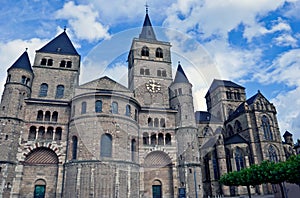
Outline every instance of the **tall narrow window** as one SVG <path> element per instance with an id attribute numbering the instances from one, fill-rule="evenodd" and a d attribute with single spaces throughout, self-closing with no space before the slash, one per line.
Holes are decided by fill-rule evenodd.
<path id="1" fill-rule="evenodd" d="M 239 171 L 245 167 L 244 158 L 243 151 L 239 148 L 237 148 L 235 154 L 236 170 Z"/>
<path id="2" fill-rule="evenodd" d="M 142 67 L 140 70 L 140 75 L 144 75 L 145 73 L 144 69 Z"/>
<path id="3" fill-rule="evenodd" d="M 156 118 L 154 120 L 154 127 L 158 127 L 159 125 L 159 120 L 160 119 Z"/>
<path id="4" fill-rule="evenodd" d="M 101 136 L 101 145 L 100 156 L 103 157 L 112 157 L 112 136 L 109 134 L 106 133 Z"/>
<path id="5" fill-rule="evenodd" d="M 261 120 L 262 122 L 262 127 L 264 132 L 264 136 L 266 140 L 273 140 L 273 136 L 271 130 L 268 118 L 264 115 Z"/>
<path id="6" fill-rule="evenodd" d="M 151 145 L 156 145 L 157 144 L 157 140 L 156 135 L 157 134 L 153 133 L 151 135 Z"/>
<path id="7" fill-rule="evenodd" d="M 62 139 L 62 128 L 58 127 L 57 127 L 55 131 L 55 139 L 54 137 L 55 141 L 57 141 Z"/>
<path id="8" fill-rule="evenodd" d="M 38 134 L 38 139 L 44 139 L 45 133 L 45 128 L 43 127 L 39 127 Z"/>
<path id="9" fill-rule="evenodd" d="M 46 111 L 45 114 L 44 122 L 45 121 L 50 121 L 50 115 L 51 115 L 50 111 Z"/>
<path id="10" fill-rule="evenodd" d="M 28 85 L 29 85 L 30 81 L 30 78 L 26 78 L 26 80 L 25 84 Z"/>
<path id="11" fill-rule="evenodd" d="M 141 55 L 144 56 L 149 56 L 149 48 L 145 46 L 142 48 Z"/>
<path id="12" fill-rule="evenodd" d="M 62 60 L 60 63 L 60 67 L 65 67 L 66 63 L 66 61 Z"/>
<path id="13" fill-rule="evenodd" d="M 226 156 L 226 160 L 227 172 L 231 172 L 232 170 L 231 161 L 231 157 L 230 150 L 226 148 L 225 150 Z"/>
<path id="14" fill-rule="evenodd" d="M 67 68 L 71 68 L 72 66 L 72 62 L 71 61 L 67 61 Z"/>
<path id="15" fill-rule="evenodd" d="M 47 64 L 47 66 L 52 66 L 53 64 L 53 59 L 48 59 Z"/>
<path id="16" fill-rule="evenodd" d="M 46 186 L 46 182 L 44 180 L 40 179 L 35 182 L 34 191 L 34 198 L 45 198 Z"/>
<path id="17" fill-rule="evenodd" d="M 234 130 L 237 134 L 238 133 L 242 131 L 242 127 L 240 122 L 238 120 L 236 121 L 235 122 L 234 126 Z"/>
<path id="18" fill-rule="evenodd" d="M 21 78 L 21 83 L 24 84 L 26 83 L 26 78 L 27 77 L 23 76 Z"/>
<path id="19" fill-rule="evenodd" d="M 41 110 L 39 110 L 37 114 L 37 121 L 43 121 L 43 111 Z"/>
<path id="20" fill-rule="evenodd" d="M 53 139 L 53 127 L 48 127 L 47 130 L 46 134 L 46 138 L 44 139 L 51 140 Z"/>
<path id="21" fill-rule="evenodd" d="M 162 76 L 165 77 L 167 76 L 166 71 L 167 70 L 162 70 Z"/>
<path id="22" fill-rule="evenodd" d="M 10 73 L 7 77 L 7 78 L 6 82 L 10 82 L 11 78 L 11 77 Z"/>
<path id="23" fill-rule="evenodd" d="M 87 103 L 86 102 L 82 102 L 81 105 L 81 114 L 85 114 L 86 113 Z"/>
<path id="24" fill-rule="evenodd" d="M 126 105 L 126 111 L 125 115 L 129 117 L 131 116 L 131 106 L 130 105 Z"/>
<path id="25" fill-rule="evenodd" d="M 268 150 L 269 156 L 270 161 L 275 162 L 275 163 L 278 162 L 278 158 L 276 152 L 276 151 L 273 145 L 270 145 Z"/>
<path id="26" fill-rule="evenodd" d="M 77 150 L 78 140 L 76 136 L 73 136 L 72 139 L 72 160 L 78 159 L 77 158 Z"/>
<path id="27" fill-rule="evenodd" d="M 46 65 L 47 63 L 47 59 L 45 58 L 44 57 L 41 61 L 41 65 Z"/>
<path id="28" fill-rule="evenodd" d="M 148 120 L 148 125 L 149 127 L 153 127 L 153 122 L 151 117 L 149 117 Z"/>
<path id="29" fill-rule="evenodd" d="M 156 51 L 156 57 L 159 58 L 163 58 L 163 50 L 161 48 L 157 48 Z"/>
<path id="30" fill-rule="evenodd" d="M 52 117 L 51 121 L 53 122 L 57 122 L 58 118 L 58 112 L 55 111 L 52 113 Z"/>
<path id="31" fill-rule="evenodd" d="M 144 132 L 143 135 L 143 145 L 149 145 L 149 136 L 147 132 Z"/>
<path id="32" fill-rule="evenodd" d="M 40 85 L 39 97 L 46 97 L 47 96 L 48 88 L 48 84 L 44 83 Z"/>
<path id="33" fill-rule="evenodd" d="M 138 118 L 138 112 L 136 108 L 135 110 L 134 118 L 137 122 Z"/>
<path id="34" fill-rule="evenodd" d="M 29 132 L 28 140 L 35 140 L 36 138 L 36 127 L 35 126 L 31 126 Z"/>
<path id="35" fill-rule="evenodd" d="M 111 111 L 113 114 L 118 114 L 118 103 L 116 102 L 112 102 Z"/>
<path id="36" fill-rule="evenodd" d="M 150 75 L 150 70 L 149 69 L 145 69 L 145 75 Z"/>
<path id="37" fill-rule="evenodd" d="M 56 94 L 55 98 L 63 98 L 64 96 L 64 85 L 58 85 L 56 89 Z"/>
<path id="38" fill-rule="evenodd" d="M 165 123 L 165 119 L 163 118 L 161 118 L 160 121 L 160 127 L 165 128 L 166 127 Z"/>
<path id="39" fill-rule="evenodd" d="M 164 138 L 162 133 L 159 133 L 158 136 L 158 145 L 164 145 Z"/>
<path id="40" fill-rule="evenodd" d="M 135 161 L 136 145 L 136 140 L 134 139 L 132 139 L 131 144 L 131 157 L 132 161 Z"/>
<path id="41" fill-rule="evenodd" d="M 157 76 L 161 76 L 161 70 L 157 70 Z"/>
<path id="42" fill-rule="evenodd" d="M 217 154 L 216 152 L 218 151 L 214 150 L 213 152 L 212 165 L 213 163 L 214 178 L 216 180 L 218 180 L 220 175 L 219 170 L 217 158 Z"/>
<path id="43" fill-rule="evenodd" d="M 171 145 L 171 134 L 167 133 L 165 136 L 165 144 L 167 145 Z"/>
<path id="44" fill-rule="evenodd" d="M 95 103 L 95 112 L 97 113 L 102 112 L 102 101 L 101 100 L 97 100 Z"/>

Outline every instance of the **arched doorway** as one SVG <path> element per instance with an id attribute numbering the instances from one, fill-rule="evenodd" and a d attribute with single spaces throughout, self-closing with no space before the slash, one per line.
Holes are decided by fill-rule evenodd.
<path id="1" fill-rule="evenodd" d="M 34 194 L 34 198 L 45 198 L 46 186 L 46 182 L 44 180 L 40 179 L 35 182 Z"/>
<path id="2" fill-rule="evenodd" d="M 144 190 L 145 194 L 143 194 L 147 197 L 156 198 L 170 198 L 174 197 L 173 182 L 173 170 L 172 161 L 171 159 L 165 152 L 161 151 L 153 151 L 147 155 L 144 161 Z"/>

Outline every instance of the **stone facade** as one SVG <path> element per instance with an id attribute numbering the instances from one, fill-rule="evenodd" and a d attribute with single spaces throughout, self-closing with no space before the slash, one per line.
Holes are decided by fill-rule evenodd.
<path id="1" fill-rule="evenodd" d="M 204 197 L 222 195 L 228 196 L 246 194 L 246 188 L 230 188 L 219 184 L 218 180 L 222 174 L 243 168 L 263 160 L 284 161 L 293 146 L 290 134 L 285 136 L 287 144 L 282 144 L 276 116 L 276 108 L 260 92 L 246 100 L 245 88 L 230 81 L 214 80 L 206 96 L 208 111 L 194 113 L 192 86 L 179 63 L 175 78 L 172 74 L 170 43 L 157 40 L 147 13 L 140 36 L 133 39 L 128 58 L 128 88 L 105 76 L 82 85 L 78 82 L 80 71 L 80 57 L 66 33 L 62 33 L 36 52 L 35 60 L 31 67 L 26 51 L 9 69 L 0 107 L 0 197 L 116 197 L 156 197 L 172 198 L 179 197 Z M 262 194 L 272 193 L 272 188 L 266 185 L 253 188 L 251 193 Z"/>

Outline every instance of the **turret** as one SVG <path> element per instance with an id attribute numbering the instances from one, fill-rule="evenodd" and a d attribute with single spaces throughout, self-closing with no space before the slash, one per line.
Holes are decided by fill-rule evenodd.
<path id="1" fill-rule="evenodd" d="M 286 143 L 291 146 L 294 146 L 293 138 L 293 134 L 292 134 L 288 131 L 286 131 L 283 136 L 285 141 L 285 143 Z"/>

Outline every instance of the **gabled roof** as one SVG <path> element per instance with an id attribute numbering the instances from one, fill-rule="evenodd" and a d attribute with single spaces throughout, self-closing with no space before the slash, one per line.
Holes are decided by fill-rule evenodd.
<path id="1" fill-rule="evenodd" d="M 186 75 L 182 68 L 181 64 L 179 62 L 177 69 L 176 75 L 175 76 L 174 83 L 189 83 L 189 80 L 188 80 Z"/>
<path id="2" fill-rule="evenodd" d="M 286 131 L 283 136 L 284 137 L 293 136 L 293 134 L 292 134 L 288 131 Z"/>
<path id="3" fill-rule="evenodd" d="M 33 71 L 31 67 L 31 65 L 27 51 L 25 51 L 15 62 L 8 70 L 15 68 L 18 68 L 26 70 L 31 72 L 32 74 L 33 72 Z"/>
<path id="4" fill-rule="evenodd" d="M 140 39 L 155 40 L 156 40 L 156 37 L 150 20 L 148 13 L 148 11 L 146 11 L 145 21 L 144 19 L 144 21 L 142 30 L 139 36 Z"/>
<path id="5" fill-rule="evenodd" d="M 195 114 L 195 119 L 197 124 L 202 123 L 211 123 L 222 122 L 221 120 L 214 116 L 209 113 L 210 112 L 204 111 L 196 111 Z"/>
<path id="6" fill-rule="evenodd" d="M 232 144 L 246 143 L 246 144 L 248 143 L 246 139 L 245 139 L 239 134 L 234 134 L 234 135 L 230 137 L 225 139 L 224 143 L 225 145 Z"/>
<path id="7" fill-rule="evenodd" d="M 60 54 L 75 55 L 79 55 L 76 50 L 68 36 L 65 31 L 56 37 L 43 47 L 40 49 L 36 51 L 38 52 L 42 52 Z"/>
<path id="8" fill-rule="evenodd" d="M 246 101 L 248 105 L 250 105 L 254 103 L 258 97 L 262 97 L 263 98 L 267 101 L 268 101 L 262 94 L 258 89 L 258 93 L 254 95 L 251 97 Z"/>
<path id="9" fill-rule="evenodd" d="M 92 89 L 102 90 L 117 91 L 127 92 L 131 91 L 124 86 L 117 82 L 106 76 L 100 78 L 84 84 L 79 86 L 79 88 Z"/>
<path id="10" fill-rule="evenodd" d="M 207 97 L 207 94 L 215 90 L 216 88 L 221 87 L 230 87 L 234 88 L 245 89 L 245 88 L 231 81 L 226 80 L 222 80 L 214 79 L 206 95 Z"/>

